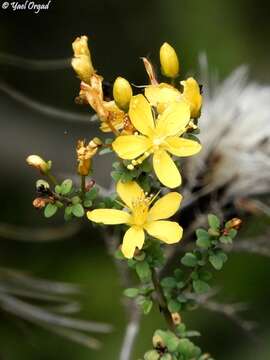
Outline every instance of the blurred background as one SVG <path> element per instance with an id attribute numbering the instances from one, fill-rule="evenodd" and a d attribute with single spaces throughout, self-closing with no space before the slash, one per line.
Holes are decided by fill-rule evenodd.
<path id="1" fill-rule="evenodd" d="M 0 180 L 0 266 L 24 271 L 37 277 L 82 285 L 82 293 L 75 298 L 83 304 L 80 318 L 113 324 L 114 329 L 111 334 L 97 336 L 104 343 L 100 351 L 90 350 L 27 322 L 12 319 L 4 314 L 0 319 L 0 358 L 4 360 L 52 360 L 61 358 L 68 360 L 117 359 L 125 325 L 125 314 L 121 304 L 121 286 L 113 263 L 97 230 L 93 230 L 87 222 L 80 228 L 75 224 L 62 232 L 63 221 L 61 217 L 47 221 L 32 206 L 35 190 L 34 183 L 38 175 L 24 163 L 28 154 L 38 154 L 47 159 L 52 159 L 55 172 L 63 178 L 74 172 L 76 164 L 75 145 L 78 138 L 90 138 L 97 130 L 97 125 L 88 122 L 86 117 L 90 110 L 74 104 L 74 98 L 78 95 L 79 81 L 69 66 L 62 66 L 72 56 L 71 43 L 77 36 L 87 34 L 89 38 L 94 66 L 108 81 L 113 81 L 119 74 L 136 84 L 145 84 L 147 80 L 140 57 L 147 55 L 157 63 L 159 46 L 165 41 L 171 43 L 179 53 L 183 77 L 187 74 L 199 74 L 198 57 L 201 52 L 207 55 L 209 68 L 221 81 L 240 65 L 248 64 L 250 72 L 250 78 L 262 84 L 270 83 L 269 61 L 270 49 L 269 2 L 246 0 L 207 0 L 129 1 L 79 0 L 72 2 L 61 0 L 52 0 L 49 9 L 36 14 L 29 10 L 22 11 L 0 10 L 0 93 L 1 115 L 0 148 L 1 175 Z M 249 308 L 244 317 L 257 323 L 256 330 L 249 334 L 222 315 L 201 310 L 184 316 L 191 329 L 201 330 L 203 336 L 197 342 L 219 360 L 253 359 L 264 360 L 270 358 L 270 289 L 269 285 L 270 259 L 256 255 L 234 253 L 222 273 L 214 279 L 222 289 L 220 295 L 223 301 L 248 303 Z M 135 347 L 134 359 L 138 359 L 146 349 L 150 348 L 152 330 L 164 324 L 156 309 L 150 317 L 144 318 Z M 268 216 L 246 216 L 242 236 L 252 236 L 262 233 L 269 224 Z M 106 187 L 110 182 L 108 165 L 110 159 L 101 157 L 96 168 L 98 182 Z M 4 56 L 8 54 L 26 59 L 47 60 L 64 59 L 46 69 L 22 62 L 17 66 L 18 59 Z M 49 231 L 51 240 L 55 237 L 56 241 L 49 241 L 47 235 Z"/>

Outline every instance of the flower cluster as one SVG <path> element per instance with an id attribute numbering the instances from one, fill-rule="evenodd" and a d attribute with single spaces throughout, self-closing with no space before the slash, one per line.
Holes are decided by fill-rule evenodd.
<path id="1" fill-rule="evenodd" d="M 161 359 L 211 359 L 188 339 L 194 333 L 185 330 L 180 311 L 194 307 L 195 297 L 209 290 L 209 272 L 204 269 L 209 265 L 220 271 L 227 259 L 223 247 L 231 244 L 237 232 L 236 228 L 240 223 L 239 219 L 232 220 L 223 225 L 215 215 L 208 217 L 210 229 L 197 229 L 196 248 L 183 256 L 180 263 L 189 270 L 176 269 L 173 276 L 163 278 L 160 282 L 156 269 L 163 266 L 165 260 L 163 244 L 176 244 L 182 239 L 183 230 L 174 217 L 180 207 L 182 196 L 177 189 L 182 183 L 180 158 L 197 154 L 202 148 L 197 136 L 199 132 L 199 121 L 202 105 L 201 87 L 194 78 L 190 77 L 185 80 L 179 80 L 180 67 L 178 57 L 173 47 L 166 43 L 161 46 L 160 53 L 161 72 L 165 80 L 160 81 L 150 60 L 146 58 L 142 59 L 150 83 L 142 86 L 133 86 L 125 78 L 118 76 L 113 84 L 108 84 L 93 66 L 86 35 L 78 38 L 72 43 L 74 54 L 71 64 L 81 82 L 79 94 L 76 100 L 79 104 L 90 105 L 100 123 L 100 129 L 107 137 L 102 140 L 96 137 L 91 140 L 78 140 L 76 149 L 77 161 L 77 172 L 81 180 L 81 185 L 78 189 L 69 178 L 59 183 L 51 173 L 52 163 L 36 155 L 30 155 L 27 159 L 28 164 L 36 168 L 49 181 L 37 180 L 37 197 L 32 204 L 38 209 L 44 208 L 44 217 L 50 217 L 63 207 L 65 220 L 87 216 L 92 223 L 118 226 L 117 231 L 123 238 L 116 254 L 117 259 L 128 260 L 128 266 L 136 271 L 142 283 L 139 288 L 129 288 L 125 290 L 125 295 L 136 300 L 146 314 L 150 311 L 155 297 L 170 329 L 166 332 L 159 330 L 155 333 L 153 340 L 153 348 L 145 354 L 144 360 Z M 111 174 L 115 184 L 116 192 L 107 197 L 101 196 L 93 178 L 89 179 L 90 174 L 94 174 L 92 160 L 97 154 L 101 155 L 110 152 L 118 159 L 112 164 L 113 170 Z"/>
<path id="2" fill-rule="evenodd" d="M 103 132 L 112 132 L 116 137 L 112 139 L 110 149 L 114 151 L 130 172 L 137 169 L 151 157 L 153 171 L 161 185 L 171 189 L 180 186 L 182 182 L 178 164 L 172 158 L 185 157 L 194 155 L 200 151 L 201 145 L 193 133 L 198 130 L 197 124 L 201 109 L 202 99 L 200 88 L 196 80 L 192 78 L 182 81 L 176 87 L 179 70 L 179 62 L 176 52 L 167 42 L 160 47 L 160 59 L 162 73 L 168 78 L 170 83 L 164 82 L 159 82 L 149 59 L 143 58 L 150 84 L 143 87 L 143 92 L 134 95 L 130 83 L 122 77 L 117 77 L 113 85 L 113 99 L 105 95 L 103 79 L 93 68 L 86 35 L 76 39 L 73 44 L 74 54 L 72 65 L 81 81 L 81 89 L 77 100 L 81 103 L 88 103 L 96 113 L 101 123 L 100 128 Z M 117 193 L 122 201 L 124 210 L 108 209 L 98 209 L 87 212 L 88 218 L 94 222 L 106 224 L 126 224 L 130 227 L 124 237 L 122 251 L 127 258 L 132 258 L 136 250 L 143 247 L 145 237 L 144 230 L 151 236 L 167 243 L 176 243 L 182 238 L 182 228 L 175 222 L 162 220 L 173 216 L 180 206 L 181 195 L 175 192 L 168 194 L 159 200 L 150 208 L 155 197 L 146 195 L 139 185 L 141 179 L 137 176 L 136 181 L 122 182 L 117 182 Z M 94 154 L 98 150 L 95 146 L 89 153 Z M 89 164 L 89 158 L 83 162 Z M 82 163 L 81 168 L 85 168 Z"/>

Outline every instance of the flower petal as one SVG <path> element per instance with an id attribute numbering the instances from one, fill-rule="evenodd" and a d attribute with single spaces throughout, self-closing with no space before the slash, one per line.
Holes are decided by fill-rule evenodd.
<path id="1" fill-rule="evenodd" d="M 165 219 L 169 218 L 175 214 L 179 208 L 182 199 L 182 195 L 176 192 L 170 192 L 155 202 L 155 203 L 148 213 L 148 221 L 152 221 L 156 220 Z"/>
<path id="2" fill-rule="evenodd" d="M 130 221 L 131 215 L 125 211 L 113 209 L 96 209 L 92 211 L 88 211 L 87 214 L 88 219 L 94 222 L 98 223 L 102 223 L 108 225 L 126 224 Z"/>
<path id="3" fill-rule="evenodd" d="M 190 109 L 188 104 L 183 100 L 182 101 L 171 103 L 166 109 L 159 117 L 157 122 L 156 131 L 159 134 L 164 136 L 181 135 L 185 130 L 186 125 L 190 122 Z"/>
<path id="4" fill-rule="evenodd" d="M 142 228 L 135 226 L 131 226 L 126 232 L 124 236 L 123 243 L 121 249 L 125 257 L 130 259 L 133 258 L 135 250 L 137 248 L 141 249 L 143 246 L 145 237 L 144 232 Z"/>
<path id="5" fill-rule="evenodd" d="M 182 227 L 177 223 L 176 222 L 160 220 L 161 221 L 154 221 L 149 223 L 144 226 L 145 230 L 152 236 L 168 244 L 171 244 L 179 242 L 182 237 L 183 231 Z"/>
<path id="6" fill-rule="evenodd" d="M 112 144 L 113 150 L 117 153 L 120 158 L 130 160 L 135 158 L 139 156 L 149 149 L 151 147 L 151 143 L 149 139 L 147 137 L 139 135 L 124 135 L 116 138 L 116 139 Z"/>
<path id="7" fill-rule="evenodd" d="M 180 186 L 181 182 L 181 176 L 177 167 L 171 158 L 165 150 L 159 150 L 155 152 L 154 151 L 153 162 L 153 166 L 156 174 L 161 183 L 166 186 L 170 188 L 174 188 Z"/>
<path id="8" fill-rule="evenodd" d="M 200 144 L 196 141 L 188 139 L 176 137 L 177 136 L 172 136 L 174 137 L 170 137 L 166 138 L 165 147 L 167 151 L 174 155 L 183 157 L 185 156 L 189 156 L 193 155 L 197 153 L 201 150 L 201 144 Z"/>
<path id="9" fill-rule="evenodd" d="M 145 197 L 143 189 L 134 181 L 126 182 L 121 182 L 120 180 L 117 184 L 116 190 L 119 196 L 128 207 L 128 208 L 132 209 L 132 204 L 134 200 L 139 198 L 143 198 Z"/>
<path id="10" fill-rule="evenodd" d="M 188 104 L 190 105 L 191 115 L 192 118 L 197 118 L 200 114 L 202 103 L 202 97 L 199 85 L 195 79 L 191 77 L 184 81 L 181 81 L 181 86 L 182 84 L 184 88 L 183 93 L 183 97 Z"/>
<path id="11" fill-rule="evenodd" d="M 154 127 L 154 123 L 153 116 L 150 104 L 142 94 L 138 94 L 140 95 L 133 96 L 130 102 L 129 109 L 129 116 L 132 123 L 135 128 L 140 132 L 145 135 L 151 135 L 153 131 Z"/>
<path id="12" fill-rule="evenodd" d="M 159 113 L 161 113 L 166 109 L 169 104 L 175 101 L 179 101 L 181 98 L 181 93 L 175 88 L 171 85 L 165 83 L 161 83 L 157 85 L 150 85 L 145 88 L 145 95 L 148 100 L 152 106 L 156 106 Z"/>

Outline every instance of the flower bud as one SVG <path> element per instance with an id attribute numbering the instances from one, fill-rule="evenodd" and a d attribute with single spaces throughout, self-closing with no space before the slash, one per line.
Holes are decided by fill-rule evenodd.
<path id="1" fill-rule="evenodd" d="M 164 340 L 160 334 L 156 331 L 152 339 L 153 346 L 156 348 L 165 348 L 165 344 Z"/>
<path id="2" fill-rule="evenodd" d="M 234 218 L 230 220 L 226 223 L 226 229 L 233 229 L 237 230 L 241 227 L 242 221 L 242 220 L 238 218 Z"/>
<path id="3" fill-rule="evenodd" d="M 27 157 L 26 161 L 29 165 L 34 167 L 39 170 L 43 173 L 47 173 L 50 168 L 49 164 L 40 157 L 41 156 L 35 155 L 31 155 Z"/>
<path id="4" fill-rule="evenodd" d="M 113 88 L 113 95 L 116 105 L 121 109 L 125 111 L 127 111 L 128 110 L 129 104 L 133 94 L 131 86 L 129 82 L 125 79 L 121 77 L 117 77 L 117 78 L 114 83 Z"/>
<path id="5" fill-rule="evenodd" d="M 91 55 L 88 46 L 88 40 L 87 36 L 82 36 L 76 38 L 72 45 L 74 53 L 74 57 L 71 62 L 71 64 L 73 68 L 78 75 L 81 80 L 89 84 L 91 76 L 95 73 L 95 71 L 92 64 Z"/>
<path id="6" fill-rule="evenodd" d="M 181 317 L 179 313 L 177 312 L 175 312 L 171 314 L 172 319 L 174 324 L 177 325 L 179 325 L 181 322 Z"/>
<path id="7" fill-rule="evenodd" d="M 185 101 L 189 104 L 191 113 L 191 118 L 197 118 L 201 115 L 200 114 L 202 103 L 202 96 L 200 90 L 199 84 L 197 82 L 194 78 L 191 77 L 186 80 L 181 82 L 184 88 L 183 91 L 183 97 Z"/>
<path id="8" fill-rule="evenodd" d="M 177 55 L 173 47 L 167 43 L 166 42 L 161 46 L 160 51 L 160 58 L 161 68 L 164 75 L 171 78 L 175 78 L 178 76 L 179 72 L 179 63 Z"/>
<path id="9" fill-rule="evenodd" d="M 159 353 L 155 350 L 149 350 L 151 351 L 147 351 L 144 356 L 144 360 L 156 360 L 160 359 Z"/>

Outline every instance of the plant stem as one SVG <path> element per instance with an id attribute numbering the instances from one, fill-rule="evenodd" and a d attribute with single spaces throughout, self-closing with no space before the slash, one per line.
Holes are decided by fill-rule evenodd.
<path id="1" fill-rule="evenodd" d="M 160 284 L 158 276 L 154 268 L 152 268 L 152 280 L 157 296 L 158 303 L 160 308 L 160 310 L 163 314 L 166 321 L 171 331 L 172 329 L 173 333 L 175 330 L 175 326 L 172 319 L 171 314 L 169 310 L 167 305 L 167 301 L 164 294 L 163 290 Z"/>
<path id="2" fill-rule="evenodd" d="M 56 185 L 54 186 L 58 185 L 58 183 L 55 177 L 48 171 L 46 174 L 46 175 L 48 178 L 53 184 L 54 185 Z"/>
<path id="3" fill-rule="evenodd" d="M 81 193 L 82 199 L 83 201 L 85 197 L 86 187 L 86 177 L 85 175 L 81 175 Z"/>

